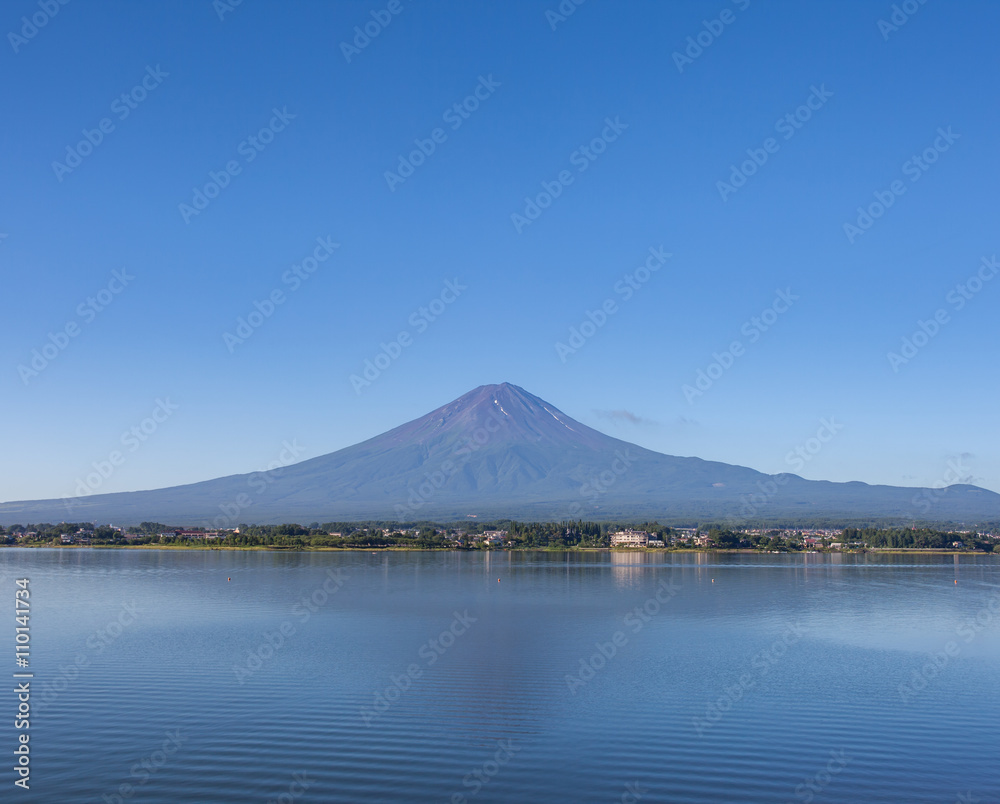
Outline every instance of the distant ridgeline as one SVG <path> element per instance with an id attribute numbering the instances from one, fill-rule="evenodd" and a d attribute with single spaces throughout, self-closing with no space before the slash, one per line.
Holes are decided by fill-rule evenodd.
<path id="1" fill-rule="evenodd" d="M 421 523 L 403 526 L 383 523 L 332 522 L 322 524 L 244 525 L 228 530 L 186 530 L 148 521 L 134 527 L 94 525 L 90 523 L 30 524 L 0 528 L 0 539 L 5 546 L 31 546 L 80 545 L 129 546 L 154 545 L 211 548 L 249 548 L 300 549 L 323 548 L 500 549 L 568 549 L 601 548 L 682 550 L 733 549 L 776 551 L 899 549 L 938 549 L 1000 553 L 1000 525 L 995 524 L 972 530 L 938 530 L 930 528 L 831 527 L 817 528 L 787 527 L 731 528 L 711 523 L 676 528 L 654 522 L 617 524 L 584 522 L 569 523 L 504 521 L 463 526 Z"/>

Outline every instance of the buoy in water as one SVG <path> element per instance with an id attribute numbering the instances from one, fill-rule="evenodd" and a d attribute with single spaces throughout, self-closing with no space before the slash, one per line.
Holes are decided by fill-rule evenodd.
<path id="1" fill-rule="evenodd" d="M 231 582 L 231 577 L 227 577 L 227 582 Z"/>

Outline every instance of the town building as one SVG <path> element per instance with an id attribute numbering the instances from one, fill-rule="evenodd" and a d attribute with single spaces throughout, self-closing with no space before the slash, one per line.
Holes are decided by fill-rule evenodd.
<path id="1" fill-rule="evenodd" d="M 643 531 L 625 530 L 611 534 L 611 546 L 644 547 L 648 546 L 649 540 L 649 534 Z"/>

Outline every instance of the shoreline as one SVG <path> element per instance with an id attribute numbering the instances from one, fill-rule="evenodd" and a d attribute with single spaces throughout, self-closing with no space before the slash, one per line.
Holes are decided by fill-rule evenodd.
<path id="1" fill-rule="evenodd" d="M 1000 557 L 998 553 L 940 548 L 868 548 L 857 550 L 821 550 L 809 551 L 801 550 L 770 551 L 746 549 L 703 549 L 579 547 L 550 548 L 540 547 L 481 549 L 443 548 L 426 548 L 398 546 L 384 547 L 351 547 L 305 546 L 286 547 L 270 545 L 236 546 L 232 545 L 160 544 L 121 545 L 104 544 L 90 545 L 34 544 L 30 545 L 2 545 L 0 549 L 134 550 L 195 551 L 257 551 L 280 552 L 340 552 L 349 553 L 422 552 L 497 553 L 532 552 L 564 553 L 579 552 L 602 552 L 637 555 L 644 554 L 736 554 L 759 555 L 853 555 L 868 554 L 891 555 L 924 554 L 948 556 L 971 555 L 975 556 Z"/>

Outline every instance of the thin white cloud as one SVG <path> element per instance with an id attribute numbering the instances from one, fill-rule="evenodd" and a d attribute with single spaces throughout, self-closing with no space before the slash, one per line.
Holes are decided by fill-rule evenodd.
<path id="1" fill-rule="evenodd" d="M 594 412 L 598 417 L 611 420 L 617 422 L 638 425 L 645 425 L 656 424 L 656 422 L 642 417 L 630 411 L 622 409 L 616 410 L 595 410 Z"/>

